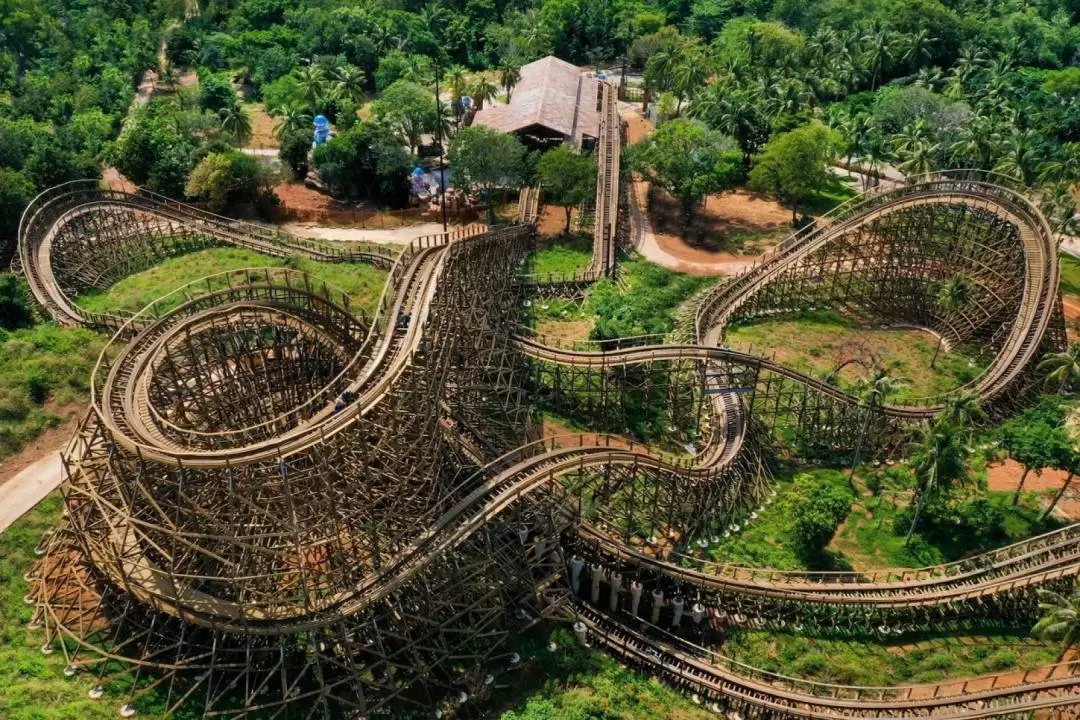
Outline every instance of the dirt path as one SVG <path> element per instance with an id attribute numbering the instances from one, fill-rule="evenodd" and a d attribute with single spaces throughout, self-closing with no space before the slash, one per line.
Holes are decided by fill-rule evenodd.
<path id="1" fill-rule="evenodd" d="M 631 241 L 637 252 L 650 261 L 675 271 L 699 275 L 722 275 L 736 273 L 753 263 L 753 256 L 711 251 L 690 246 L 675 232 L 659 232 L 647 213 L 650 184 L 636 175 L 632 182 L 628 206 Z M 786 223 L 789 213 L 778 205 L 743 192 L 708 198 L 703 214 L 710 221 L 730 224 L 740 223 L 740 228 L 728 227 L 732 232 L 743 231 L 757 232 L 778 229 Z M 636 104 L 620 103 L 620 115 L 627 123 L 628 143 L 635 144 L 654 130 L 651 123 L 642 116 Z"/>

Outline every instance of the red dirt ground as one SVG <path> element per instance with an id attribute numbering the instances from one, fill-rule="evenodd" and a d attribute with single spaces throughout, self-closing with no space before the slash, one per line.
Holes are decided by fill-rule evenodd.
<path id="1" fill-rule="evenodd" d="M 1023 466 L 1011 458 L 988 466 L 987 471 L 988 489 L 992 491 L 1009 492 L 1015 491 L 1023 472 Z M 1024 484 L 1024 491 L 1038 492 L 1045 496 L 1044 506 L 1048 505 L 1067 477 L 1064 471 L 1046 469 L 1038 476 L 1034 470 L 1029 474 Z M 1073 485 L 1056 507 L 1055 513 L 1073 520 L 1080 519 L 1080 482 L 1074 479 Z"/>
<path id="2" fill-rule="evenodd" d="M 540 219 L 537 226 L 537 231 L 540 236 L 545 237 L 552 237 L 560 235 L 564 232 L 566 223 L 565 209 L 560 206 L 546 205 L 542 208 Z M 572 215 L 572 224 L 577 215 L 576 210 Z"/>
<path id="3" fill-rule="evenodd" d="M 699 210 L 693 221 L 689 235 L 684 237 L 684 225 L 678 203 L 666 193 L 657 189 L 650 189 L 648 196 L 648 212 L 658 242 L 663 249 L 675 256 L 693 262 L 722 261 L 760 253 L 773 246 L 790 233 L 790 212 L 773 201 L 741 189 L 733 192 L 707 198 L 705 207 Z M 758 237 L 746 238 L 743 248 L 733 247 L 731 242 L 736 235 Z"/>
<path id="4" fill-rule="evenodd" d="M 314 211 L 328 210 L 341 206 L 329 196 L 307 187 L 302 183 L 283 183 L 273 187 L 274 192 L 285 206 L 290 209 Z"/>

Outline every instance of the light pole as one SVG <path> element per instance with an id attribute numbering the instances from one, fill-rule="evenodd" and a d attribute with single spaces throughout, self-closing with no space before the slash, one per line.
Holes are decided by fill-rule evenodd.
<path id="1" fill-rule="evenodd" d="M 439 159 L 439 178 L 443 228 L 444 236 L 447 232 L 447 202 L 445 182 L 445 170 L 444 155 L 445 149 L 443 143 L 441 104 L 439 85 L 440 75 L 440 66 L 437 56 L 434 61 L 435 67 L 435 88 L 436 132 L 440 150 Z"/>

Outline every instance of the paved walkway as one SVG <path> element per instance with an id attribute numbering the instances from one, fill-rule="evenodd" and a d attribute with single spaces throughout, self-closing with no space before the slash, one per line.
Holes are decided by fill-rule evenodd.
<path id="1" fill-rule="evenodd" d="M 2 532 L 41 501 L 47 494 L 59 486 L 62 479 L 61 451 L 56 451 L 26 467 L 12 478 L 0 484 L 0 532 Z"/>
<path id="2" fill-rule="evenodd" d="M 418 237 L 440 233 L 444 230 L 441 223 L 431 222 L 383 230 L 314 225 L 307 223 L 287 223 L 280 228 L 285 232 L 299 237 L 346 242 L 367 242 L 383 244 L 406 244 Z M 451 231 L 459 226 L 451 226 Z"/>

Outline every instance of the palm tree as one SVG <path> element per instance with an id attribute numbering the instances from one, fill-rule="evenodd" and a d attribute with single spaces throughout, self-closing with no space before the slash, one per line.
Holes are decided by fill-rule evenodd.
<path id="1" fill-rule="evenodd" d="M 304 99 L 310 109 L 317 109 L 326 97 L 328 82 L 325 72 L 319 67 L 315 65 L 308 65 L 296 70 L 297 80 Z"/>
<path id="2" fill-rule="evenodd" d="M 498 88 L 489 80 L 481 74 L 477 79 L 472 89 L 472 96 L 478 111 L 482 109 L 485 102 L 493 100 L 498 96 Z"/>
<path id="3" fill-rule="evenodd" d="M 875 412 L 884 402 L 885 398 L 895 390 L 896 385 L 889 376 L 887 370 L 881 368 L 869 383 L 861 378 L 859 395 L 865 406 L 863 413 L 863 419 L 849 474 L 849 483 L 854 488 L 854 474 L 868 430 L 870 421 Z"/>
<path id="4" fill-rule="evenodd" d="M 967 428 L 969 442 L 973 433 L 975 423 L 985 419 L 986 415 L 980 403 L 980 397 L 978 391 L 974 389 L 967 389 L 950 396 L 947 401 L 944 416 L 947 422 L 959 428 Z"/>
<path id="5" fill-rule="evenodd" d="M 1060 157 L 1044 162 L 1039 167 L 1039 179 L 1041 183 L 1048 184 L 1052 182 L 1063 181 L 1071 185 L 1080 179 L 1080 143 L 1066 143 L 1062 147 L 1063 152 Z"/>
<path id="6" fill-rule="evenodd" d="M 242 147 L 252 135 L 252 123 L 250 115 L 238 103 L 220 110 L 221 129 L 234 138 L 237 146 Z"/>
<path id="7" fill-rule="evenodd" d="M 947 313 L 954 313 L 961 310 L 970 303 L 972 291 L 970 281 L 965 276 L 953 276 L 940 288 L 937 298 L 938 306 Z M 934 368 L 939 353 L 942 346 L 944 337 L 943 333 L 938 333 L 939 340 L 929 367 Z"/>
<path id="8" fill-rule="evenodd" d="M 874 127 L 870 114 L 865 112 L 848 116 L 839 128 L 844 138 L 848 150 L 847 161 L 847 166 L 851 166 L 853 159 L 860 157 L 865 153 L 867 141 Z"/>
<path id="9" fill-rule="evenodd" d="M 1074 584 L 1073 592 L 1067 597 L 1059 593 L 1045 589 L 1038 589 L 1038 595 L 1041 601 L 1039 607 L 1043 614 L 1031 630 L 1033 634 L 1041 638 L 1060 642 L 1061 649 L 1056 662 L 1062 662 L 1070 649 L 1080 644 L 1080 587 Z"/>
<path id="10" fill-rule="evenodd" d="M 931 68 L 924 67 L 919 69 L 916 74 L 916 78 L 913 83 L 916 87 L 921 87 L 934 91 L 944 82 L 944 75 L 940 67 L 929 67 Z"/>
<path id="11" fill-rule="evenodd" d="M 520 65 L 515 61 L 506 61 L 500 68 L 500 83 L 504 90 L 506 95 L 506 102 L 510 102 L 513 89 L 520 80 L 521 76 L 520 69 Z"/>
<path id="12" fill-rule="evenodd" d="M 974 167 L 982 169 L 988 169 L 995 164 L 995 159 L 1000 153 L 1002 139 L 995 122 L 987 115 L 977 114 L 960 128 L 960 138 L 949 147 L 949 153 L 955 163 L 963 167 Z"/>
<path id="13" fill-rule="evenodd" d="M 300 132 L 309 127 L 312 119 L 310 115 L 300 108 L 292 106 L 276 109 L 272 114 L 277 115 L 280 121 L 275 129 L 275 134 L 280 142 L 286 137 Z"/>
<path id="14" fill-rule="evenodd" d="M 893 139 L 893 153 L 899 161 L 898 168 L 908 176 L 924 175 L 936 169 L 936 159 L 940 146 L 933 142 L 933 131 L 926 118 L 920 118 L 909 124 Z"/>
<path id="15" fill-rule="evenodd" d="M 1080 385 L 1080 343 L 1074 343 L 1066 351 L 1051 353 L 1045 356 L 1039 363 L 1036 368 L 1038 372 L 1045 372 L 1046 376 L 1044 381 L 1047 387 L 1056 388 L 1056 391 L 1063 395 Z"/>
<path id="16" fill-rule="evenodd" d="M 917 450 L 911 460 L 917 483 L 916 494 L 916 506 L 911 525 L 905 539 L 905 544 L 908 544 L 916 528 L 927 499 L 948 489 L 951 484 L 965 475 L 967 470 L 966 460 L 968 450 L 959 440 L 956 427 L 941 418 L 930 427 L 922 431 Z"/>
<path id="17" fill-rule="evenodd" d="M 348 99 L 358 106 L 362 103 L 366 96 L 365 89 L 366 78 L 363 71 L 351 65 L 344 64 L 333 70 L 331 74 L 335 95 L 340 98 Z"/>
<path id="18" fill-rule="evenodd" d="M 871 75 L 871 91 L 876 90 L 877 80 L 883 68 L 892 60 L 897 47 L 897 34 L 880 27 L 873 27 L 862 38 L 863 50 L 862 52 L 867 68 Z"/>
<path id="19" fill-rule="evenodd" d="M 697 43 L 687 43 L 682 49 L 677 60 L 671 70 L 671 86 L 678 98 L 676 114 L 680 113 L 682 103 L 698 88 L 703 85 L 709 73 L 703 52 Z"/>
<path id="20" fill-rule="evenodd" d="M 1029 130 L 1023 132 L 1015 131 L 1011 133 L 1003 140 L 1002 149 L 1003 153 L 992 170 L 996 172 L 1013 177 L 1027 184 L 1031 183 L 1035 175 L 1034 171 L 1038 158 L 1033 145 L 1033 133 Z"/>
<path id="21" fill-rule="evenodd" d="M 938 39 L 934 37 L 930 37 L 928 31 L 924 29 L 921 29 L 906 38 L 906 44 L 902 53 L 902 59 L 909 63 L 910 67 L 914 68 L 918 67 L 932 56 L 932 48 Z"/>

